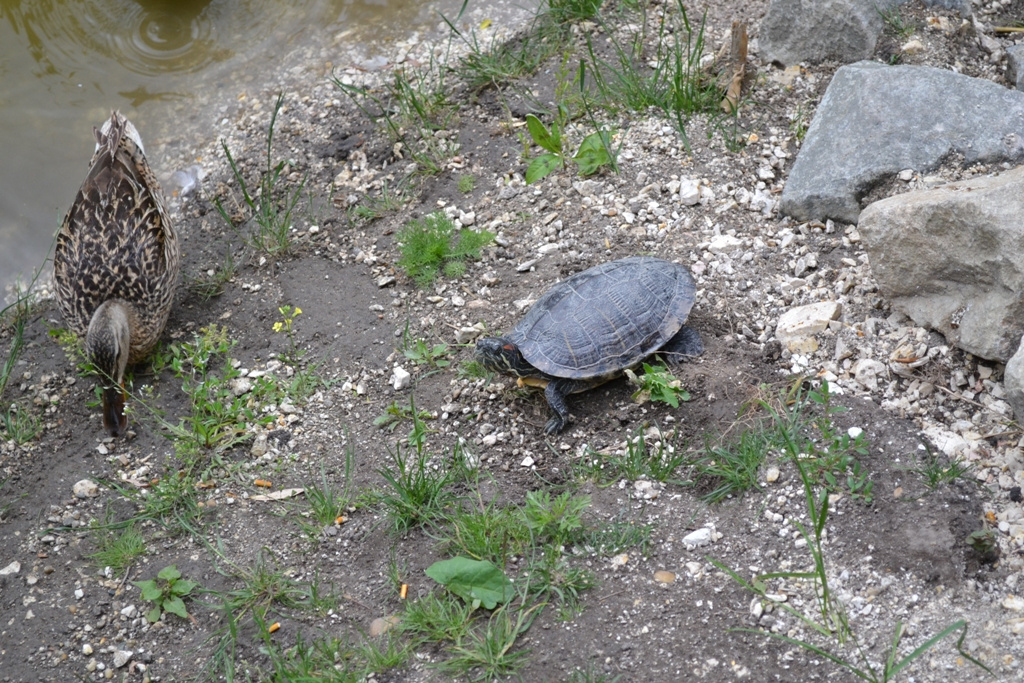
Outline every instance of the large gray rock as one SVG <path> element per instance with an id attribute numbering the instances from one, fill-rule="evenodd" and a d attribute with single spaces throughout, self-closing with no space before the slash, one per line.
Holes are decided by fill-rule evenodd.
<path id="1" fill-rule="evenodd" d="M 834 76 L 816 112 L 782 194 L 779 210 L 799 220 L 834 219 L 849 223 L 856 222 L 861 210 L 861 198 L 873 187 L 902 170 L 931 171 L 955 152 L 963 156 L 966 163 L 1016 162 L 1024 158 L 1024 92 L 1009 90 L 992 82 L 930 67 L 912 66 L 885 66 L 871 61 L 841 67 Z"/>
<path id="2" fill-rule="evenodd" d="M 1024 416 L 1024 344 L 1023 342 L 1016 352 L 1007 363 L 1004 372 L 1004 382 L 1005 398 L 1013 409 L 1015 418 L 1019 423 Z"/>
<path id="3" fill-rule="evenodd" d="M 1024 91 L 1024 44 L 1019 44 L 1007 48 L 1007 78 L 1014 86 L 1018 91 Z"/>
<path id="4" fill-rule="evenodd" d="M 859 228 L 879 290 L 918 324 L 941 331 L 952 344 L 983 358 L 1006 362 L 1018 348 L 1024 327 L 1024 166 L 996 176 L 979 177 L 930 189 L 898 195 L 871 204 L 861 214 Z"/>
<path id="5" fill-rule="evenodd" d="M 803 62 L 817 63 L 827 60 L 849 63 L 871 57 L 885 24 L 879 12 L 895 6 L 907 0 L 772 0 L 759 28 L 758 39 L 760 54 L 765 61 L 780 63 L 787 66 Z"/>

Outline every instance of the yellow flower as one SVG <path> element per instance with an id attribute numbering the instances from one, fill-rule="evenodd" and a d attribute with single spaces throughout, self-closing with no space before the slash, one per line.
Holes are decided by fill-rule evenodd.
<path id="1" fill-rule="evenodd" d="M 302 312 L 301 308 L 296 307 L 294 310 L 293 318 L 296 316 L 300 315 Z"/>
<path id="2" fill-rule="evenodd" d="M 275 322 L 273 326 L 273 331 L 276 332 L 280 332 L 283 328 L 283 323 L 281 322 Z"/>

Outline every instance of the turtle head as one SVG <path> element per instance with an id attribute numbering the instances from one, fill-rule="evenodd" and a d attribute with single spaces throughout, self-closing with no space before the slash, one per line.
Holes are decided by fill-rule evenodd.
<path id="1" fill-rule="evenodd" d="M 498 337 L 491 337 L 478 340 L 476 346 L 475 359 L 489 371 L 521 377 L 537 376 L 538 372 L 524 357 L 517 346 L 506 338 Z"/>
<path id="2" fill-rule="evenodd" d="M 125 399 L 123 380 L 129 357 L 130 335 L 130 326 L 127 312 L 122 304 L 116 301 L 106 301 L 95 311 L 89 325 L 86 336 L 86 355 L 95 368 L 102 381 L 102 401 L 104 426 L 112 436 L 120 436 L 127 428 L 127 418 L 124 413 Z"/>

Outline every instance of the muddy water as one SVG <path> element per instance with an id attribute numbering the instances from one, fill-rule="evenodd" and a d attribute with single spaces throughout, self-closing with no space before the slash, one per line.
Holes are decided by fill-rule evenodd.
<path id="1" fill-rule="evenodd" d="M 0 0 L 0 295 L 20 275 L 24 280 L 45 262 L 54 234 L 84 175 L 93 146 L 92 127 L 101 123 L 113 108 L 120 109 L 136 123 L 153 157 L 153 144 L 185 134 L 178 125 L 185 110 L 194 126 L 220 94 L 233 97 L 238 73 L 244 73 L 249 87 L 257 87 L 261 78 L 272 79 L 298 52 L 325 62 L 338 53 L 361 54 L 369 61 L 387 61 L 388 46 L 415 34 L 430 38 L 440 24 L 439 12 L 454 18 L 461 5 L 460 0 L 121 0 Z M 159 177 L 174 171 L 158 158 L 150 158 Z"/>

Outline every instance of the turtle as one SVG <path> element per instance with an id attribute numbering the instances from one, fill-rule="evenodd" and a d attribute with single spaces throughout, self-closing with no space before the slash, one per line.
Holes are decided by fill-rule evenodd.
<path id="1" fill-rule="evenodd" d="M 475 359 L 488 370 L 518 377 L 519 384 L 543 387 L 547 401 L 554 413 L 544 428 L 547 434 L 559 433 L 568 425 L 569 413 L 565 398 L 569 394 L 585 391 L 620 375 L 652 355 L 660 353 L 673 362 L 703 354 L 704 348 L 699 332 L 684 324 L 695 301 L 695 283 L 687 267 L 654 257 L 634 256 L 603 263 L 573 275 L 553 286 L 531 308 L 523 319 L 505 336 L 479 339 L 475 349 Z"/>

